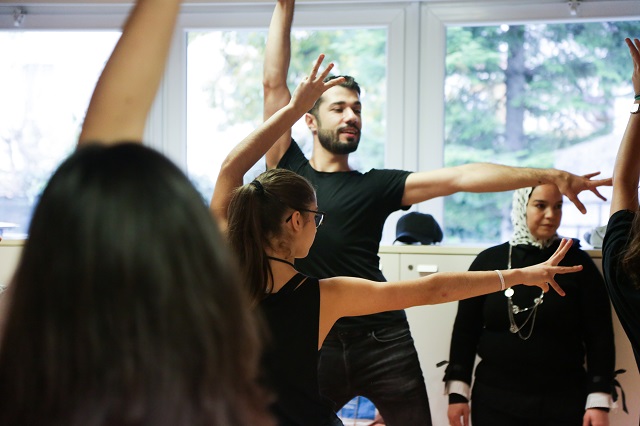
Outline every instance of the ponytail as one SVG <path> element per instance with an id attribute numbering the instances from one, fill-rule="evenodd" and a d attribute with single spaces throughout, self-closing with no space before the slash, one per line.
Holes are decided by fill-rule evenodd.
<path id="1" fill-rule="evenodd" d="M 292 210 L 306 209 L 315 199 L 315 192 L 308 180 L 287 169 L 272 169 L 263 173 L 250 183 L 237 188 L 232 197 L 229 207 L 228 239 L 241 267 L 243 281 L 254 304 L 259 302 L 272 291 L 273 276 L 265 248 L 270 247 L 274 240 L 283 237 L 283 227 L 287 214 Z M 279 245 L 288 243 L 282 240 Z"/>

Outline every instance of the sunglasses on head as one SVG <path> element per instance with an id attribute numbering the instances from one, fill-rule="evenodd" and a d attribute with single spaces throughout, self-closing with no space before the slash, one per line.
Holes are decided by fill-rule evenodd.
<path id="1" fill-rule="evenodd" d="M 314 213 L 314 219 L 316 228 L 318 228 L 323 222 L 325 214 L 324 212 L 311 210 L 307 209 L 296 209 L 299 211 L 303 211 L 307 212 Z M 289 222 L 292 218 L 293 212 L 285 221 L 285 222 Z"/>

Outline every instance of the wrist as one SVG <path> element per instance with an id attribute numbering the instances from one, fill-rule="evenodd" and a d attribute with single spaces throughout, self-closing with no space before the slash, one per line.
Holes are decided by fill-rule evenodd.
<path id="1" fill-rule="evenodd" d="M 519 269 L 511 269 L 503 271 L 503 276 L 505 283 L 505 287 L 507 288 L 512 287 L 522 282 L 523 281 L 518 278 L 518 273 L 519 275 L 520 271 Z"/>
<path id="2" fill-rule="evenodd" d="M 553 184 L 561 188 L 561 183 L 565 182 L 569 179 L 570 173 L 563 170 L 552 168 L 542 169 L 542 174 L 536 183 L 531 186 L 536 186 L 546 184 Z"/>
<path id="3" fill-rule="evenodd" d="M 281 109 L 285 111 L 293 116 L 297 117 L 296 121 L 308 110 L 305 110 L 303 105 L 300 105 L 299 101 L 298 101 L 293 98 L 292 98 L 286 106 Z"/>
<path id="4" fill-rule="evenodd" d="M 600 409 L 608 412 L 613 403 L 611 394 L 604 392 L 593 392 L 588 394 L 585 405 L 585 409 Z"/>
<path id="5" fill-rule="evenodd" d="M 500 270 L 495 270 L 495 271 L 497 274 L 500 281 L 500 287 L 501 285 L 500 291 L 504 291 L 506 287 L 505 288 L 506 284 L 502 273 Z"/>

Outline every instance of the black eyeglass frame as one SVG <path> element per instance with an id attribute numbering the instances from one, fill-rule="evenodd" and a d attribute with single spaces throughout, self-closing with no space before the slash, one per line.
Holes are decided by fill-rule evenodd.
<path id="1" fill-rule="evenodd" d="M 314 221 L 316 225 L 316 229 L 320 227 L 322 224 L 324 220 L 326 213 L 322 211 L 317 211 L 306 209 L 298 209 L 295 211 L 301 211 L 314 213 Z M 285 222 L 289 222 L 292 219 L 293 213 L 288 217 L 286 218 Z"/>

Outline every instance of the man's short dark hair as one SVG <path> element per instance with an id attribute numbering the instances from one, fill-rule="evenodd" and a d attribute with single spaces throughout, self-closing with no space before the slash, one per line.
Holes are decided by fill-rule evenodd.
<path id="1" fill-rule="evenodd" d="M 342 77 L 346 80 L 338 86 L 340 86 L 350 90 L 355 91 L 359 95 L 361 94 L 361 90 L 359 85 L 356 81 L 352 76 L 344 75 L 328 75 L 324 81 L 326 82 L 330 81 L 336 78 Z M 323 97 L 321 96 L 314 105 L 308 112 L 313 115 L 317 118 L 317 112 L 320 105 L 322 103 Z"/>

